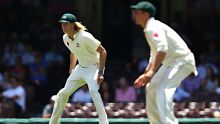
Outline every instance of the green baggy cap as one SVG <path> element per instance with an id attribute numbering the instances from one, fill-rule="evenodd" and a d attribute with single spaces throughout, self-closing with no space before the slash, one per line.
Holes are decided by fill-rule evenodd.
<path id="1" fill-rule="evenodd" d="M 147 12 L 151 15 L 149 16 L 155 16 L 156 14 L 156 10 L 155 6 L 151 3 L 146 1 L 142 1 L 140 2 L 139 2 L 135 5 L 131 5 L 131 7 L 130 5 L 131 9 L 142 10 Z"/>
<path id="2" fill-rule="evenodd" d="M 76 16 L 70 13 L 67 13 L 63 14 L 63 15 L 58 22 L 64 23 L 69 22 L 77 22 L 77 20 Z"/>

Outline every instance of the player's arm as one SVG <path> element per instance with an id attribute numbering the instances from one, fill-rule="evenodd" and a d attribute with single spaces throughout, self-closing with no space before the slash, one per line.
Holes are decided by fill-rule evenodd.
<path id="1" fill-rule="evenodd" d="M 166 55 L 166 53 L 164 52 L 158 51 L 156 54 L 156 56 L 154 62 L 150 63 L 149 64 L 144 73 L 145 74 L 143 74 L 136 79 L 134 83 L 135 87 L 137 87 L 137 88 L 145 86 L 151 79 L 155 73 L 156 71 L 160 66 Z"/>
<path id="2" fill-rule="evenodd" d="M 91 35 L 88 35 L 88 37 L 85 37 L 86 44 L 90 49 L 95 51 L 99 53 L 100 54 L 99 61 L 99 70 L 97 79 L 97 83 L 100 84 L 102 81 L 103 83 L 104 77 L 105 63 L 106 61 L 107 53 L 105 49 L 101 44 L 101 42 L 96 39 Z"/>
<path id="3" fill-rule="evenodd" d="M 150 51 L 150 56 L 148 64 L 144 72 L 145 73 L 149 71 L 152 66 L 152 60 L 153 58 L 152 51 Z"/>
<path id="4" fill-rule="evenodd" d="M 70 53 L 70 61 L 69 74 L 71 74 L 72 70 L 73 68 L 74 70 L 77 60 L 77 59 L 74 53 Z"/>
<path id="5" fill-rule="evenodd" d="M 162 63 L 166 55 L 166 53 L 168 49 L 168 45 L 164 30 L 160 29 L 150 32 L 149 33 L 151 37 L 152 41 L 151 39 L 152 43 L 156 46 L 156 51 L 157 51 L 155 55 L 153 56 L 155 56 L 154 59 L 151 64 L 152 64 L 150 69 L 148 70 L 151 71 L 153 73 L 155 73 L 158 69 Z"/>
<path id="6" fill-rule="evenodd" d="M 149 63 L 149 64 L 144 73 L 144 77 L 145 76 L 150 79 L 151 79 L 154 74 L 158 69 L 162 63 L 166 55 L 166 52 L 160 51 L 159 50 L 156 54 L 154 62 Z"/>
<path id="7" fill-rule="evenodd" d="M 105 65 L 107 54 L 107 53 L 103 46 L 100 44 L 97 49 L 96 51 L 99 53 L 100 53 L 99 68 L 98 76 L 97 81 L 98 84 L 101 84 L 104 80 L 104 75 Z"/>
<path id="8" fill-rule="evenodd" d="M 166 55 L 166 53 L 162 51 L 158 51 L 156 54 L 155 60 L 152 64 L 151 62 L 151 66 L 148 71 L 152 71 L 154 74 L 156 72 L 162 63 Z"/>
<path id="9" fill-rule="evenodd" d="M 152 39 L 149 41 L 156 46 L 156 51 L 157 51 L 153 56 L 151 51 L 151 57 L 149 64 L 150 64 L 146 69 L 144 73 L 136 79 L 134 84 L 135 84 L 136 87 L 141 87 L 146 85 L 151 79 L 162 63 L 166 55 L 168 48 L 167 40 L 165 36 L 165 32 L 162 30 L 155 30 L 157 31 L 148 32 L 150 37 L 148 38 Z"/>
<path id="10" fill-rule="evenodd" d="M 105 49 L 102 45 L 99 45 L 99 46 L 96 51 L 100 54 L 100 58 L 99 63 L 100 63 L 99 68 L 99 74 L 104 74 L 105 66 L 106 59 L 107 55 L 107 53 Z"/>

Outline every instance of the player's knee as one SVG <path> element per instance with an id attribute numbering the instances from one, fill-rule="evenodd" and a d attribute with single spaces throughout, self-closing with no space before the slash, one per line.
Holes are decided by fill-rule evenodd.
<path id="1" fill-rule="evenodd" d="M 63 89 L 62 89 L 58 92 L 57 96 L 58 98 L 69 97 L 70 93 L 66 91 Z"/>

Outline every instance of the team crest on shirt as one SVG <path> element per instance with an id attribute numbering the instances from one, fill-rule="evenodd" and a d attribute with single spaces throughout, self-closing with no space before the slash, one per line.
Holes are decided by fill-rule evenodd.
<path id="1" fill-rule="evenodd" d="M 160 35 L 156 32 L 154 32 L 153 35 L 154 37 L 158 37 Z"/>
<path id="2" fill-rule="evenodd" d="M 67 45 L 69 46 L 69 41 L 67 41 Z"/>
<path id="3" fill-rule="evenodd" d="M 156 39 L 159 38 L 159 33 L 158 32 L 154 32 L 151 34 L 152 33 L 145 34 L 145 36 L 147 39 L 156 38 Z"/>
<path id="4" fill-rule="evenodd" d="M 77 41 L 76 46 L 76 47 L 80 47 L 80 45 Z"/>

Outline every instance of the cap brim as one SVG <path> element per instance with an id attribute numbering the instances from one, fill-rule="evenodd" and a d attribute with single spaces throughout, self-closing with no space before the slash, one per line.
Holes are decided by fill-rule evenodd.
<path id="1" fill-rule="evenodd" d="M 70 21 L 63 20 L 61 20 L 57 22 L 63 23 L 66 23 Z"/>
<path id="2" fill-rule="evenodd" d="M 133 9 L 141 9 L 139 8 L 135 5 L 131 5 L 130 8 Z"/>

